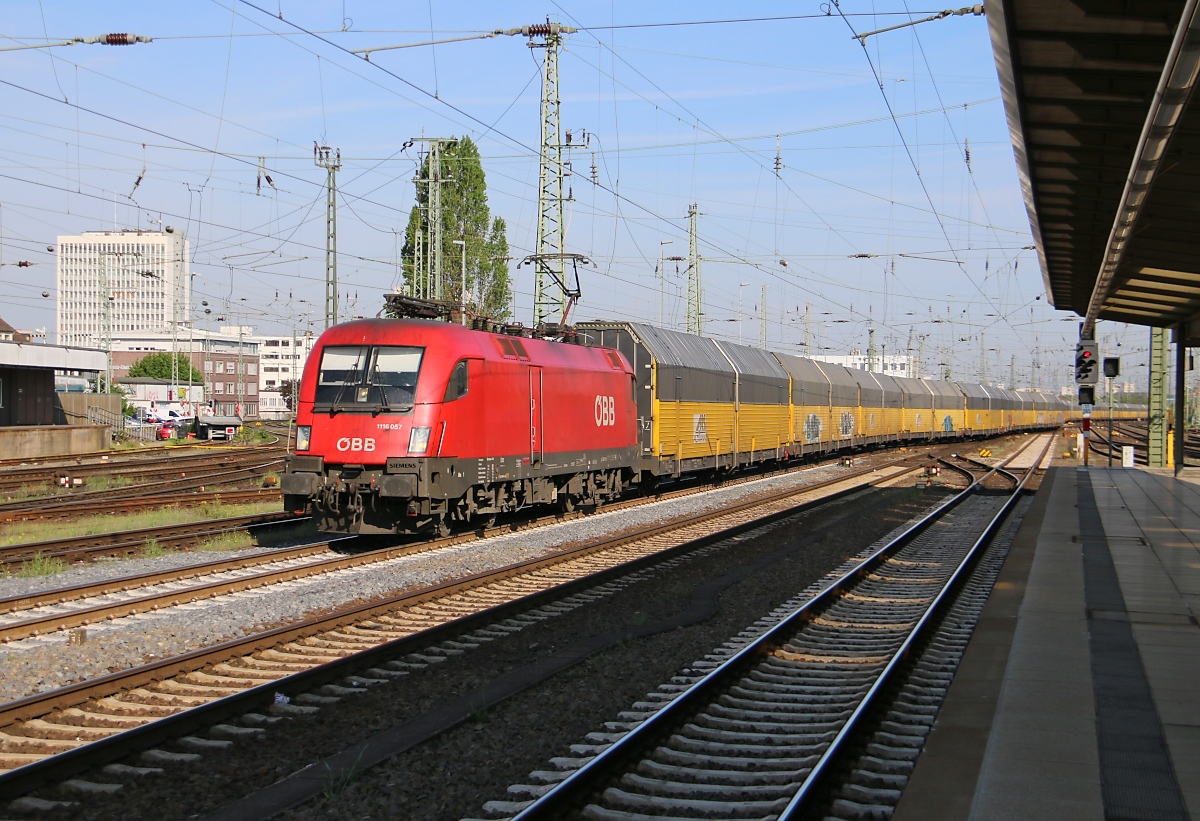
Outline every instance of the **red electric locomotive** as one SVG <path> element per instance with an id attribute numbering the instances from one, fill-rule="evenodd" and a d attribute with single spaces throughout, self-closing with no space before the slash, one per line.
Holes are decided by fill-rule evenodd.
<path id="1" fill-rule="evenodd" d="M 497 514 L 540 503 L 557 503 L 566 511 L 581 503 L 599 503 L 618 495 L 631 479 L 639 453 L 632 367 L 614 350 L 480 332 L 437 321 L 374 319 L 340 324 L 323 333 L 307 362 L 300 387 L 295 450 L 282 481 L 286 508 L 311 512 L 324 530 L 351 533 L 447 533 L 454 522 L 488 524 Z"/>

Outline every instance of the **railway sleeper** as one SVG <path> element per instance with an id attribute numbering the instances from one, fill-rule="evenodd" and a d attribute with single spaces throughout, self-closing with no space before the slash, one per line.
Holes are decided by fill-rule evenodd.
<path id="1" fill-rule="evenodd" d="M 830 817 L 837 819 L 845 819 L 849 821 L 887 821 L 891 818 L 895 808 L 890 805 L 875 805 L 859 802 L 844 798 L 838 798 L 833 803 L 831 808 Z"/>
<path id="2" fill-rule="evenodd" d="M 605 804 L 620 811 L 661 815 L 670 812 L 681 815 L 754 821 L 761 818 L 773 818 L 787 806 L 788 801 L 786 797 L 773 800 L 743 801 L 738 802 L 658 796 L 650 797 L 611 787 L 604 790 L 602 798 Z M 584 818 L 610 818 L 623 816 L 599 816 L 593 815 L 595 805 L 589 805 L 582 813 Z"/>
<path id="3" fill-rule="evenodd" d="M 126 728 L 114 728 L 90 727 L 79 725 L 61 724 L 51 720 L 41 719 L 32 719 L 21 723 L 17 728 L 22 734 L 31 738 L 64 740 L 77 742 L 97 740 L 124 732 Z"/>
<path id="4" fill-rule="evenodd" d="M 771 770 L 736 767 L 718 769 L 711 766 L 712 762 L 704 761 L 705 767 L 685 766 L 661 763 L 649 758 L 638 763 L 638 772 L 649 777 L 683 783 L 706 784 L 723 784 L 745 786 L 791 785 L 795 788 L 811 770 L 811 766 L 799 768 L 790 763 L 787 769 Z M 745 759 L 733 759 L 740 762 Z"/>
<path id="5" fill-rule="evenodd" d="M 669 779 L 651 777 L 636 773 L 628 773 L 621 777 L 622 785 L 650 794 L 655 797 L 694 798 L 722 801 L 721 796 L 729 792 L 728 785 L 688 781 L 676 781 Z M 790 796 L 800 785 L 800 781 L 788 781 L 780 783 L 747 784 L 739 790 L 739 804 L 745 798 L 749 798 L 751 803 L 755 800 L 775 800 Z"/>
<path id="6" fill-rule="evenodd" d="M 120 716 L 83 710 L 78 708 L 68 708 L 50 716 L 55 722 L 89 728 L 111 728 L 120 730 L 131 729 L 153 722 L 158 717 Z"/>
<path id="7" fill-rule="evenodd" d="M 185 689 L 183 685 L 179 685 L 175 688 L 167 688 L 160 691 L 152 691 L 142 688 L 137 688 L 122 694 L 122 700 L 136 699 L 136 703 L 152 706 L 172 708 L 172 714 L 180 711 L 189 707 L 201 705 L 225 696 L 227 693 L 223 692 L 210 696 L 198 694 L 193 690 Z M 154 684 L 157 688 L 172 682 L 165 681 Z"/>

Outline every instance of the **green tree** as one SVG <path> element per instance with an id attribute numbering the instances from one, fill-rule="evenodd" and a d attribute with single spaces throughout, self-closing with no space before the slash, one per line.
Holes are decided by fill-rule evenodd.
<path id="1" fill-rule="evenodd" d="M 463 246 L 453 244 L 455 240 L 465 240 L 468 310 L 501 321 L 511 318 L 512 288 L 508 264 L 508 250 L 505 221 L 501 218 L 491 218 L 487 200 L 486 180 L 478 149 L 469 136 L 443 146 L 441 157 L 442 238 L 444 298 L 453 303 L 460 302 Z M 406 291 L 412 293 L 417 269 L 416 262 L 417 238 L 420 234 L 424 258 L 431 259 L 427 245 L 429 234 L 429 161 L 427 156 L 422 164 L 416 185 L 416 205 L 412 208 L 406 229 L 402 257 Z"/>
<path id="2" fill-rule="evenodd" d="M 172 376 L 172 354 L 168 352 L 156 352 L 147 355 L 131 365 L 128 373 L 129 377 L 144 377 L 170 380 Z M 203 385 L 204 381 L 203 373 L 190 364 L 187 355 L 177 352 L 178 367 L 178 379 L 180 384 L 192 383 Z"/>
<path id="3" fill-rule="evenodd" d="M 293 391 L 299 392 L 299 380 L 286 379 L 279 382 L 277 389 L 286 406 L 289 411 L 294 411 L 293 402 Z"/>

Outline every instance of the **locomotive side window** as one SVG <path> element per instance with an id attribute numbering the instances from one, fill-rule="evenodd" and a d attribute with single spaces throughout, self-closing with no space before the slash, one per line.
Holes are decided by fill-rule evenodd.
<path id="1" fill-rule="evenodd" d="M 468 391 L 468 360 L 461 360 L 455 365 L 448 382 L 446 393 L 444 398 L 444 402 L 448 402 L 453 401 L 466 395 Z"/>

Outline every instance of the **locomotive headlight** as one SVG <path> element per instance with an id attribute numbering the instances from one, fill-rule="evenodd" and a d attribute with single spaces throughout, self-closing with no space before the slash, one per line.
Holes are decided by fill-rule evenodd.
<path id="1" fill-rule="evenodd" d="M 310 449 L 311 433 L 311 426 L 297 426 L 296 447 L 296 451 L 306 451 Z"/>
<path id="2" fill-rule="evenodd" d="M 415 454 L 424 453 L 428 449 L 431 427 L 412 427 L 410 435 L 410 439 L 408 449 L 409 453 Z"/>

